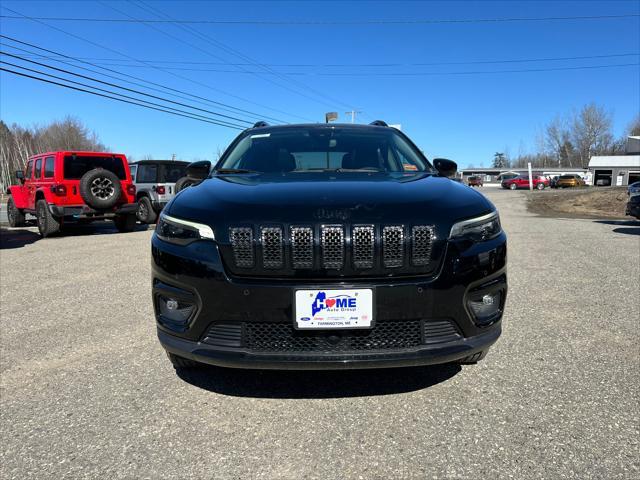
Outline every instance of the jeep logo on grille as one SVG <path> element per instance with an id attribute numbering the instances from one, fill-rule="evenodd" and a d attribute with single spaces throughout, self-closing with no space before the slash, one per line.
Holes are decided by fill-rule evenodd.
<path id="1" fill-rule="evenodd" d="M 347 209 L 334 209 L 320 208 L 316 210 L 314 215 L 316 219 L 321 220 L 341 220 L 343 221 L 349 219 L 350 215 L 350 211 Z"/>

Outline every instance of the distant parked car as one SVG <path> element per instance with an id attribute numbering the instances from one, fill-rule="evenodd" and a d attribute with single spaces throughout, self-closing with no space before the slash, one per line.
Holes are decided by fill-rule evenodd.
<path id="1" fill-rule="evenodd" d="M 80 221 L 84 222 L 106 219 L 112 219 L 120 232 L 132 231 L 135 227 L 136 221 L 135 213 L 137 208 L 135 193 L 136 189 L 133 185 L 127 160 L 125 155 L 112 153 L 59 151 L 34 155 L 27 161 L 26 172 L 16 171 L 16 177 L 21 183 L 9 187 L 7 205 L 8 220 L 11 227 L 25 226 L 25 214 L 29 213 L 36 216 L 38 229 L 43 238 L 60 231 L 66 224 Z"/>
<path id="2" fill-rule="evenodd" d="M 481 176 L 472 176 L 468 177 L 468 185 L 471 187 L 482 187 L 483 185 L 483 180 Z"/>
<path id="3" fill-rule="evenodd" d="M 155 223 L 157 216 L 168 202 L 173 198 L 176 192 L 176 182 L 185 175 L 188 162 L 165 160 L 144 160 L 130 164 L 137 192 L 138 205 L 137 214 L 138 220 L 143 223 Z"/>
<path id="4" fill-rule="evenodd" d="M 637 194 L 630 197 L 628 202 L 626 208 L 625 214 L 640 219 L 640 194 Z"/>
<path id="5" fill-rule="evenodd" d="M 566 175 L 561 175 L 558 180 L 556 184 L 556 188 L 580 187 L 585 185 L 584 181 L 579 175 L 573 174 Z"/>
<path id="6" fill-rule="evenodd" d="M 529 184 L 530 184 L 528 175 L 518 175 L 516 177 L 504 180 L 501 183 L 502 188 L 508 189 L 515 190 L 519 188 L 529 188 Z M 543 190 L 545 187 L 549 186 L 549 180 L 545 176 L 539 175 L 533 175 L 533 187 L 539 190 Z"/>
<path id="7" fill-rule="evenodd" d="M 630 197 L 632 197 L 638 195 L 640 195 L 640 181 L 629 184 L 627 192 Z"/>

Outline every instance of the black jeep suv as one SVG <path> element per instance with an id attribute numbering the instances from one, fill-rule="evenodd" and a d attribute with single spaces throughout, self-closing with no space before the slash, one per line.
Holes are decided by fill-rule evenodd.
<path id="1" fill-rule="evenodd" d="M 330 369 L 408 366 L 449 362 L 476 363 L 501 334 L 501 320 L 506 298 L 506 239 L 496 209 L 483 195 L 449 179 L 457 170 L 454 161 L 434 159 L 434 167 L 403 133 L 379 121 L 367 126 L 330 124 L 269 126 L 262 122 L 238 135 L 212 170 L 209 162 L 197 162 L 189 166 L 187 175 L 201 183 L 180 192 L 163 210 L 152 239 L 153 298 L 159 338 L 175 367 L 189 367 L 204 363 L 232 367 L 300 369 Z"/>

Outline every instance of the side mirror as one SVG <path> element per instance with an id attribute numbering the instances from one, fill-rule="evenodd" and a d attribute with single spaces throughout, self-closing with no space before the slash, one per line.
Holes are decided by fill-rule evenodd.
<path id="1" fill-rule="evenodd" d="M 448 177 L 454 177 L 457 171 L 457 166 L 456 162 L 448 159 L 440 158 L 436 158 L 433 162 L 434 166 L 437 170 L 441 176 Z"/>
<path id="2" fill-rule="evenodd" d="M 24 182 L 24 173 L 22 170 L 18 170 L 15 172 L 15 176 L 19 181 Z"/>
<path id="3" fill-rule="evenodd" d="M 211 169 L 211 162 L 204 160 L 200 161 L 193 162 L 188 165 L 186 169 L 186 176 L 191 179 L 197 181 L 203 180 L 208 177 Z"/>

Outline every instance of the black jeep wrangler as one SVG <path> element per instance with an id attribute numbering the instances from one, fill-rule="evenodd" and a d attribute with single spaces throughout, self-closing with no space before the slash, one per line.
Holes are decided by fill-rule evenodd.
<path id="1" fill-rule="evenodd" d="M 153 298 L 159 338 L 175 367 L 192 367 L 202 363 L 231 367 L 301 369 L 331 369 L 408 366 L 449 362 L 476 363 L 499 337 L 506 296 L 506 239 L 495 207 L 481 194 L 449 179 L 456 171 L 455 162 L 437 158 L 432 165 L 403 133 L 379 121 L 367 126 L 330 124 L 269 126 L 262 122 L 238 135 L 212 170 L 210 162 L 197 162 L 188 168 L 187 175 L 201 183 L 180 192 L 163 210 L 152 239 Z"/>

